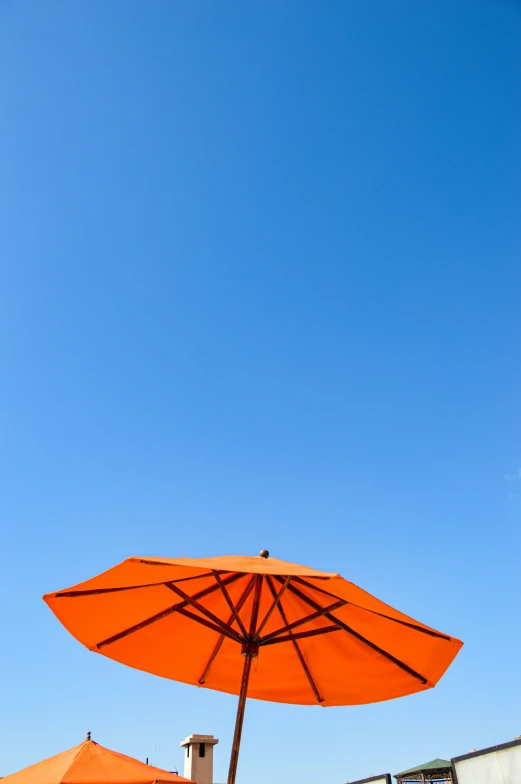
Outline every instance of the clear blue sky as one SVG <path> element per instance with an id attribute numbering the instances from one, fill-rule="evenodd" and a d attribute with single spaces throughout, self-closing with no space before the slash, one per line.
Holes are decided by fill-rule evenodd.
<path id="1" fill-rule="evenodd" d="M 320 709 L 250 702 L 237 781 L 334 784 L 505 741 L 520 733 L 521 443 L 520 400 L 521 6 L 514 0 L 382 0 L 223 2 L 82 0 L 42 3 L 6 0 L 0 4 L 1 200 L 1 639 L 0 776 L 80 742 L 88 729 L 103 744 L 170 769 L 183 766 L 179 741 L 193 731 L 218 735 L 216 781 L 225 781 L 236 698 L 153 678 L 87 652 L 67 634 L 43 604 L 41 594 L 88 578 L 130 555 L 254 554 L 266 546 L 275 556 L 339 572 L 403 611 L 466 641 L 465 647 L 436 690 L 400 700 L 357 708 Z"/>

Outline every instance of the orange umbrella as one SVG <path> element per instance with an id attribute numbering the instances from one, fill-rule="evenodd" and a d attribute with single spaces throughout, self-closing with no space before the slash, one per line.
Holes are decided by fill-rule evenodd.
<path id="1" fill-rule="evenodd" d="M 90 739 L 90 733 L 87 733 L 87 740 L 77 746 L 3 778 L 2 782 L 8 784 L 195 784 L 189 780 L 172 773 L 150 766 L 130 757 L 105 748 Z"/>
<path id="2" fill-rule="evenodd" d="M 296 704 L 349 705 L 383 701 L 434 687 L 463 645 L 460 641 L 418 622 L 382 602 L 335 573 L 325 572 L 271 558 L 263 550 L 259 557 L 228 556 L 211 558 L 130 558 L 102 574 L 69 589 L 45 595 L 44 600 L 71 634 L 88 648 L 129 666 L 171 679 L 240 696 L 227 784 L 234 784 L 246 697 Z"/>

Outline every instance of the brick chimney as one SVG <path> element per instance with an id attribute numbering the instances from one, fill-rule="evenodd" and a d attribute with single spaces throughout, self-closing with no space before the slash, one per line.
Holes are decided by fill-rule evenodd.
<path id="1" fill-rule="evenodd" d="M 219 741 L 212 735 L 205 735 L 193 734 L 184 739 L 180 745 L 185 748 L 184 777 L 196 782 L 196 784 L 213 784 L 213 748 Z"/>

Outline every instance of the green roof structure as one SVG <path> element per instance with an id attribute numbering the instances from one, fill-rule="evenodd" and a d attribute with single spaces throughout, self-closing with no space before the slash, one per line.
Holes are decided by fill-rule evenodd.
<path id="1" fill-rule="evenodd" d="M 399 782 L 413 781 L 428 782 L 443 781 L 452 782 L 452 766 L 450 761 L 437 758 L 435 759 L 394 775 Z"/>

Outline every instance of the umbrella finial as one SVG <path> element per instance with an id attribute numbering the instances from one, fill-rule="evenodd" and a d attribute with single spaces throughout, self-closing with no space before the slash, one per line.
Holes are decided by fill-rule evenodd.
<path id="1" fill-rule="evenodd" d="M 259 556 L 266 559 L 269 557 L 269 551 L 265 549 L 264 549 L 260 551 Z"/>
<path id="2" fill-rule="evenodd" d="M 91 732 L 89 731 L 87 731 L 86 736 L 86 740 L 89 741 L 91 740 Z"/>

